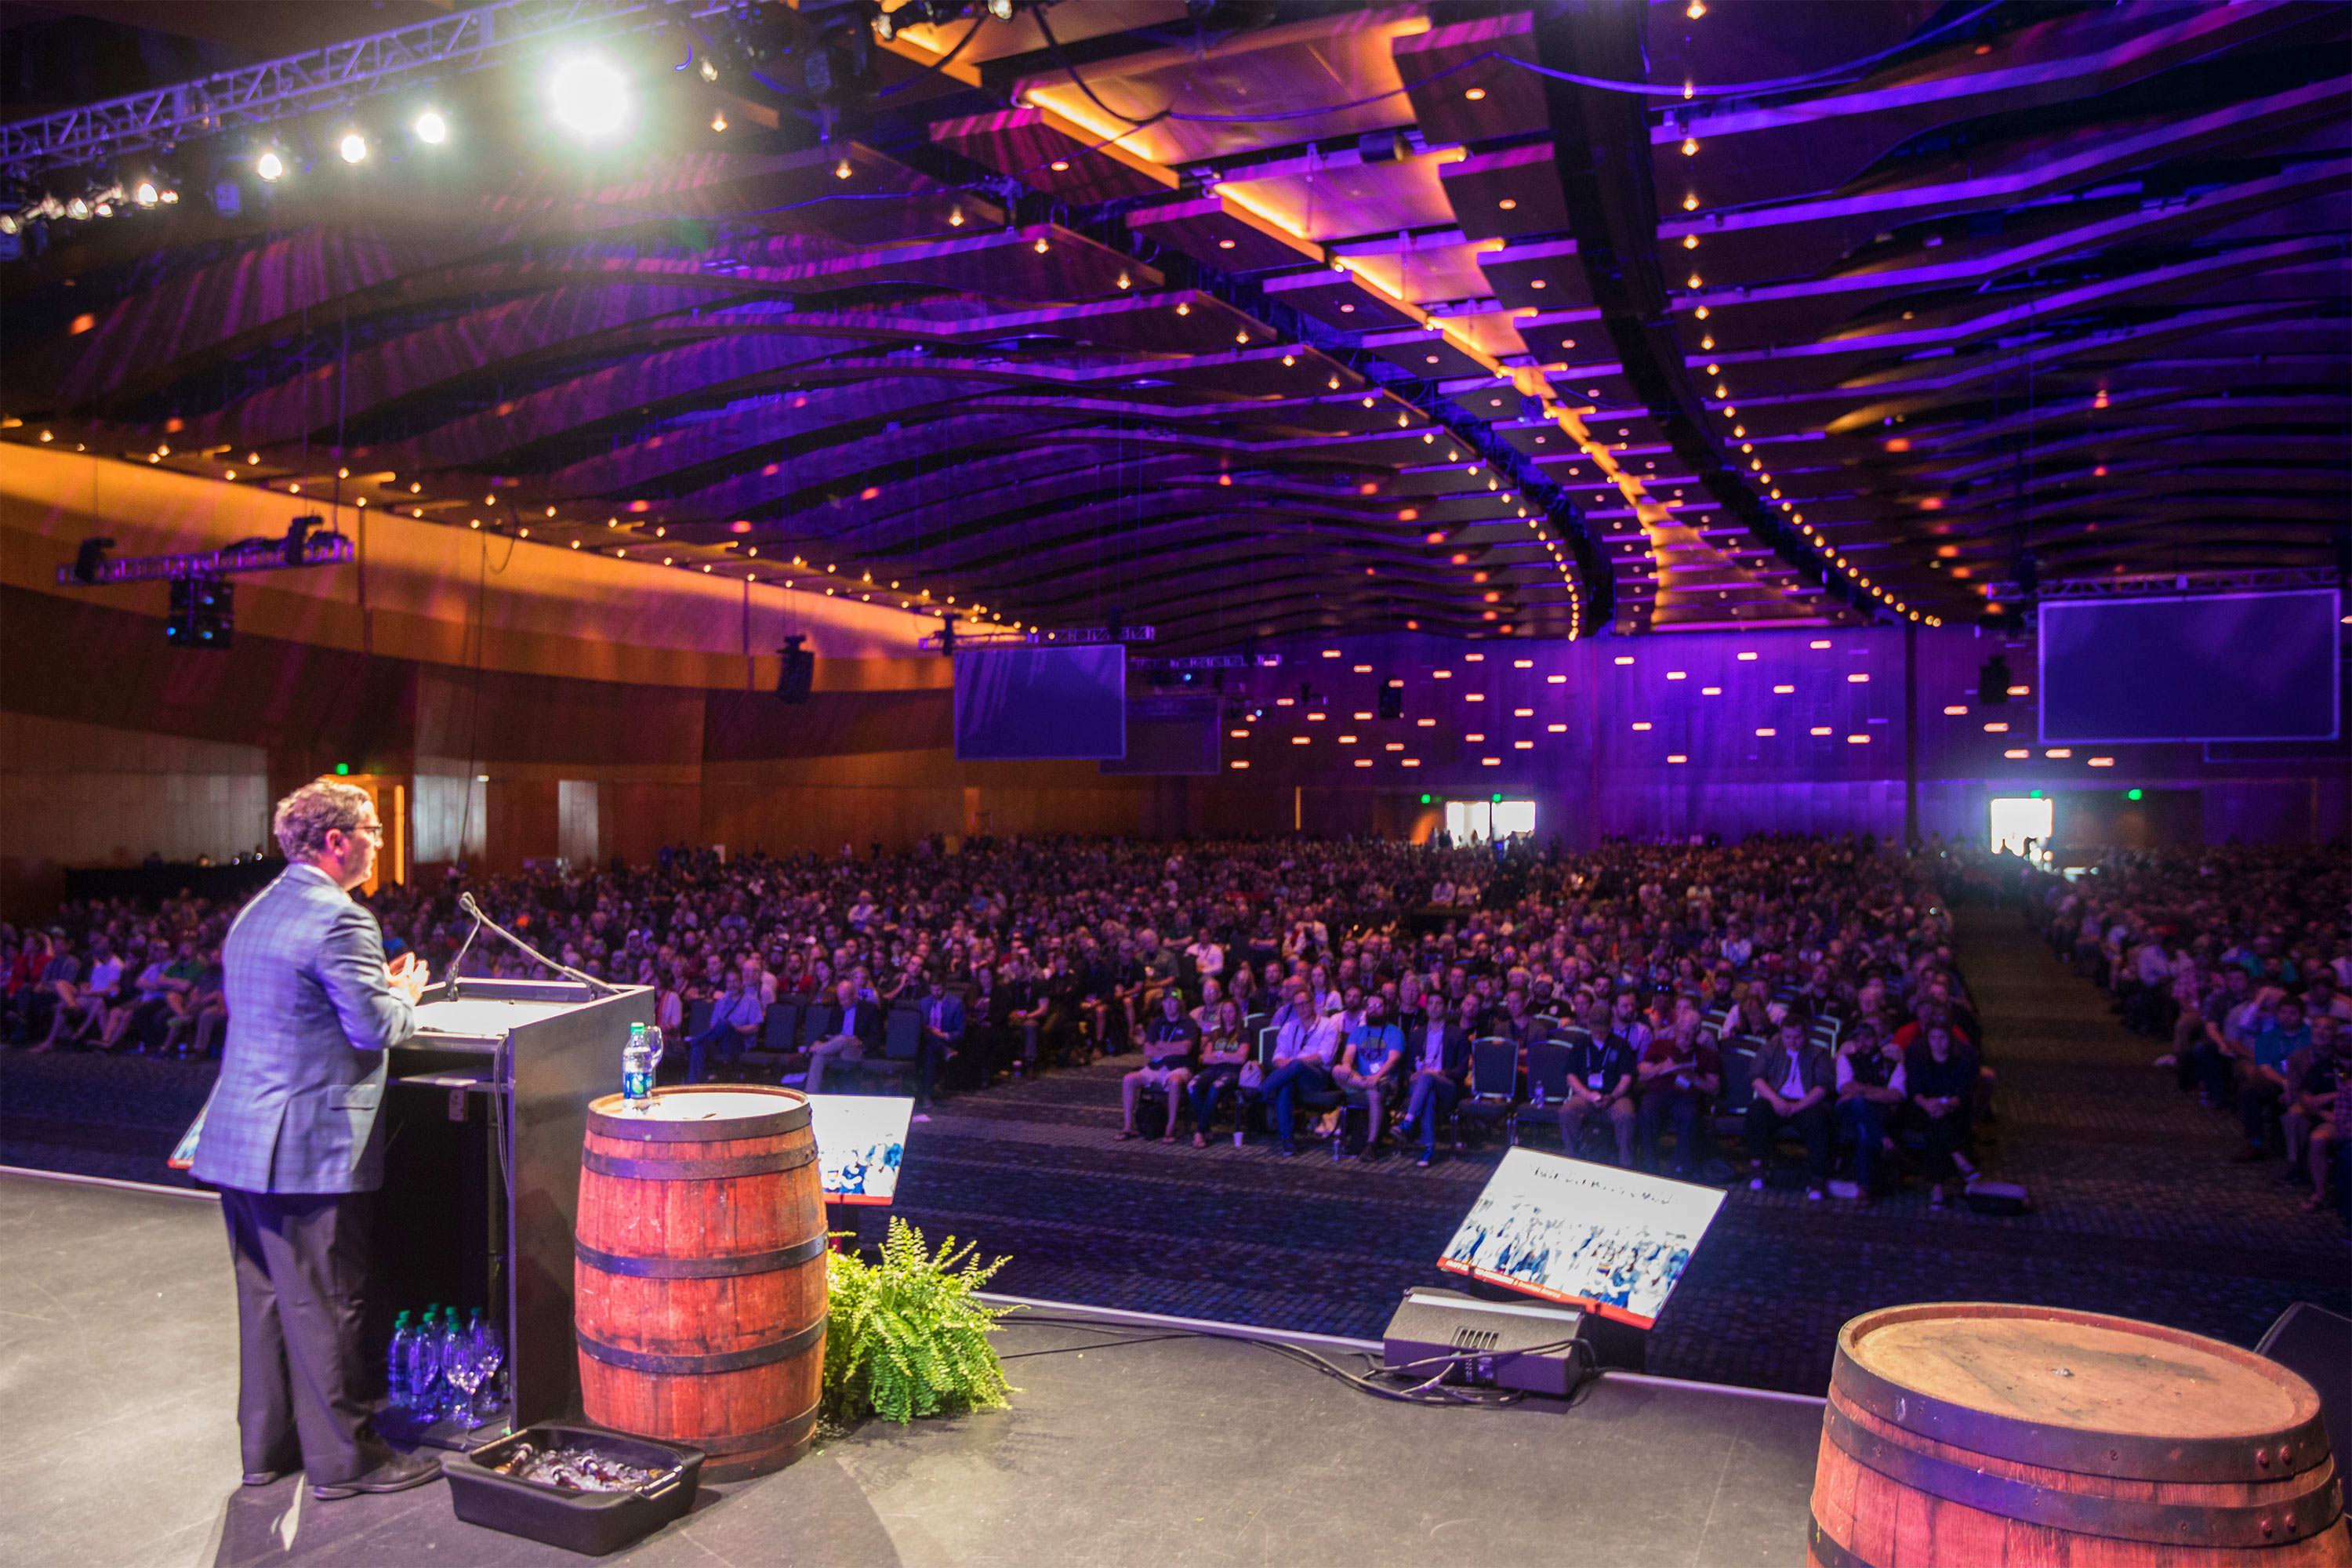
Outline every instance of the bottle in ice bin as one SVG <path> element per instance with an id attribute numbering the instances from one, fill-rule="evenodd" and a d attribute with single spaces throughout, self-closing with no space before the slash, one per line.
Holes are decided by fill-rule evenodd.
<path id="1" fill-rule="evenodd" d="M 647 1025 L 632 1023 L 624 1054 L 622 1091 L 625 1100 L 630 1106 L 641 1108 L 648 1103 L 654 1088 L 655 1069 L 660 1055 L 649 1035 Z"/>

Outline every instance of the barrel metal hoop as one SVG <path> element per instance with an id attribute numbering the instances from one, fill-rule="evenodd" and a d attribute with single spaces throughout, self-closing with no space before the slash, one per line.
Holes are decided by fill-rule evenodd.
<path id="1" fill-rule="evenodd" d="M 606 1110 L 604 1106 L 627 1104 L 617 1095 L 593 1102 L 587 1113 L 587 1128 L 599 1135 L 621 1141 L 646 1142 L 704 1142 L 774 1136 L 802 1130 L 811 1125 L 811 1112 L 806 1099 L 790 1091 L 774 1091 L 779 1100 L 792 1100 L 774 1112 L 719 1121 L 656 1120 L 625 1110 Z M 664 1089 L 656 1092 L 663 1099 L 702 1093 L 725 1093 L 740 1097 L 754 1091 L 739 1085 L 695 1085 Z"/>
<path id="2" fill-rule="evenodd" d="M 813 1142 L 784 1150 L 714 1159 L 669 1161 L 628 1159 L 607 1155 L 591 1149 L 582 1152 L 582 1169 L 599 1174 L 643 1181 L 682 1181 L 723 1179 L 786 1173 L 813 1163 L 817 1156 Z"/>
<path id="3" fill-rule="evenodd" d="M 776 1272 L 804 1264 L 823 1255 L 829 1238 L 822 1232 L 791 1247 L 759 1252 L 690 1258 L 664 1258 L 622 1255 L 604 1252 L 575 1238 L 575 1256 L 581 1262 L 607 1274 L 645 1279 L 710 1279 L 731 1278 Z"/>
<path id="4" fill-rule="evenodd" d="M 1985 1473 L 1906 1447 L 1864 1428 L 1832 1403 L 1824 1412 L 1825 1436 L 1849 1458 L 1897 1485 L 2001 1518 L 2070 1533 L 2160 1544 L 2230 1549 L 2279 1546 L 2319 1534 L 2341 1518 L 2341 1485 L 2332 1474 L 2311 1490 L 2256 1506 L 2194 1506 L 2093 1497 Z"/>
<path id="5" fill-rule="evenodd" d="M 2318 1414 L 2295 1427 L 2263 1437 L 2189 1438 L 2110 1433 L 2036 1424 L 1940 1400 L 1892 1383 L 1858 1362 L 1842 1343 L 1835 1353 L 1832 1387 L 1858 1407 L 1889 1425 L 1954 1447 L 2028 1465 L 2112 1479 L 2187 1483 L 2281 1481 L 2315 1468 L 2328 1458 L 2326 1426 Z"/>
<path id="6" fill-rule="evenodd" d="M 819 1405 L 813 1403 L 805 1411 L 784 1421 L 751 1433 L 724 1437 L 691 1439 L 692 1446 L 699 1449 L 708 1457 L 716 1458 L 787 1446 L 802 1441 L 813 1431 L 818 1418 Z"/>
<path id="7" fill-rule="evenodd" d="M 1875 1564 L 1837 1542 L 1816 1517 L 1809 1516 L 1808 1542 L 1812 1559 L 1822 1568 L 1879 1568 Z"/>
<path id="8" fill-rule="evenodd" d="M 791 1359 L 820 1342 L 827 1330 L 828 1315 L 821 1314 L 810 1324 L 781 1340 L 735 1352 L 698 1354 L 668 1354 L 631 1351 L 593 1339 L 583 1331 L 574 1329 L 581 1351 L 602 1363 L 631 1371 L 673 1376 L 707 1375 L 749 1370 Z"/>

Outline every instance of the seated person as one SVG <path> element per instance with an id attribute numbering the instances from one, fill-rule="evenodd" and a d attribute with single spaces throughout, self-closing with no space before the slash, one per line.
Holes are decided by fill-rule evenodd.
<path id="1" fill-rule="evenodd" d="M 2221 984 L 2203 1001 L 2200 1026 L 2190 1039 L 2200 1100 L 2209 1105 L 2221 1105 L 2230 1100 L 2234 1064 L 2249 1048 L 2243 1033 L 2246 1022 L 2255 1009 L 2255 994 L 2250 973 L 2232 963 L 2220 971 Z"/>
<path id="2" fill-rule="evenodd" d="M 1189 1015 L 1205 1037 L 1210 1031 L 1214 1018 L 1225 997 L 1221 983 L 1216 978 L 1207 978 L 1202 981 L 1201 1005 L 1191 1010 Z"/>
<path id="3" fill-rule="evenodd" d="M 1202 1031 L 1183 1009 L 1181 993 L 1171 986 L 1159 994 L 1160 1014 L 1145 1028 L 1142 1050 L 1147 1065 L 1124 1075 L 1121 1085 L 1123 1126 L 1115 1137 L 1122 1142 L 1139 1136 L 1135 1122 L 1139 1097 L 1145 1086 L 1161 1089 L 1166 1095 L 1166 1119 L 1160 1142 L 1172 1144 L 1178 1106 L 1199 1050 Z"/>
<path id="4" fill-rule="evenodd" d="M 223 988 L 224 972 L 216 947 L 205 954 L 184 1009 L 168 1026 L 162 1049 L 187 1054 L 191 1048 L 199 1057 L 210 1055 L 212 1037 L 226 1025 L 226 1010 Z"/>
<path id="5" fill-rule="evenodd" d="M 1568 1094 L 1558 1110 L 1563 1150 L 1573 1156 L 1588 1123 L 1604 1118 L 1612 1131 L 1618 1166 L 1633 1168 L 1636 1115 L 1633 1093 L 1638 1059 L 1624 1034 L 1611 1028 L 1604 1011 L 1595 1005 L 1592 1023 L 1580 1038 L 1570 1037 L 1568 1068 Z"/>
<path id="6" fill-rule="evenodd" d="M 79 984 L 59 982 L 56 987 L 57 1005 L 48 1035 L 36 1050 L 51 1049 L 60 1039 L 84 1037 L 100 1026 L 124 970 L 108 937 L 101 934 L 93 939 L 90 962 L 87 974 Z"/>
<path id="7" fill-rule="evenodd" d="M 2269 988 L 2259 994 L 2254 1016 L 2247 1022 L 2248 1053 L 2233 1063 L 2239 1112 L 2246 1145 L 2232 1157 L 2236 1163 L 2251 1163 L 2267 1158 L 2270 1151 L 2270 1121 L 2283 1111 L 2289 1092 L 2286 1064 L 2296 1052 L 2308 1048 L 2312 1038 L 2300 998 Z"/>
<path id="8" fill-rule="evenodd" d="M 1836 1065 L 1837 1099 L 1834 1114 L 1838 1126 L 1853 1135 L 1856 1143 L 1856 1200 L 1865 1206 L 1872 1201 L 1877 1159 L 1895 1152 L 1890 1131 L 1906 1099 L 1902 1050 L 1882 1036 L 1875 1024 L 1860 1023 L 1840 1046 Z"/>
<path id="9" fill-rule="evenodd" d="M 1699 1152 L 1697 1131 L 1703 1101 L 1720 1089 L 1720 1058 L 1714 1045 L 1691 1033 L 1665 1032 L 1648 1040 L 1640 1054 L 1636 1074 L 1638 1141 L 1643 1167 L 1654 1171 L 1657 1164 L 1657 1139 L 1662 1129 L 1670 1126 L 1676 1136 L 1676 1153 L 1672 1173 L 1685 1180 L 1696 1177 Z M 1613 1027 L 1632 1039 L 1638 1022 L 1629 1027 L 1625 1016 L 1633 993 L 1622 992 Z"/>
<path id="10" fill-rule="evenodd" d="M 1297 1092 L 1328 1092 L 1333 1086 L 1330 1069 L 1338 1058 L 1342 1043 L 1336 1017 L 1324 1012 L 1311 984 L 1295 994 L 1288 1020 L 1277 1032 L 1271 1069 L 1260 1089 L 1271 1107 L 1283 1155 L 1297 1155 L 1292 1117 Z"/>
<path id="11" fill-rule="evenodd" d="M 1363 1157 L 1374 1157 L 1385 1132 L 1387 1096 L 1399 1078 L 1404 1055 L 1403 1032 L 1386 1017 L 1386 997 L 1377 992 L 1364 1002 L 1363 1020 L 1349 1032 L 1341 1057 L 1333 1070 L 1332 1079 L 1352 1100 L 1360 1097 L 1367 1107 L 1368 1123 Z"/>
<path id="12" fill-rule="evenodd" d="M 160 941 L 149 944 L 146 963 L 121 999 L 109 1009 L 98 1042 L 100 1051 L 113 1051 L 128 1038 L 142 1052 L 148 1040 L 161 1034 L 172 1011 L 171 1003 L 189 988 L 191 982 L 172 973 L 173 960 L 170 946 Z"/>
<path id="13" fill-rule="evenodd" d="M 934 972 L 925 984 L 926 995 L 919 1005 L 922 1017 L 915 1103 L 918 1114 L 926 1110 L 932 1100 L 936 1078 L 942 1068 L 959 1055 L 966 1031 L 966 1014 L 961 999 L 947 992 L 944 975 Z"/>
<path id="14" fill-rule="evenodd" d="M 2283 1119 L 2290 1166 L 2307 1173 L 2313 1191 L 2302 1206 L 2312 1212 L 2325 1205 L 2336 1124 L 2335 1112 L 2344 1068 L 2343 1030 L 2333 1013 L 2314 1012 L 2307 1022 L 2312 1044 L 2290 1058 L 2286 1072 L 2293 1088 L 2292 1101 Z"/>
<path id="15" fill-rule="evenodd" d="M 757 989 L 747 989 L 741 970 L 729 967 L 723 980 L 723 992 L 714 1004 L 710 1022 L 703 1031 L 688 1039 L 689 1053 L 687 1083 L 703 1083 L 709 1077 L 709 1054 L 715 1047 L 724 1063 L 734 1064 L 756 1037 L 765 1016 Z"/>
<path id="16" fill-rule="evenodd" d="M 1829 1048 L 1809 1039 L 1806 1023 L 1794 1011 L 1780 1023 L 1773 1045 L 1755 1058 L 1752 1081 L 1753 1096 L 1746 1114 L 1745 1136 L 1750 1161 L 1749 1190 L 1762 1192 L 1775 1141 L 1784 1127 L 1794 1127 L 1805 1143 L 1807 1199 L 1817 1202 L 1824 1196 L 1830 1164 L 1831 1100 L 1838 1075 Z"/>
<path id="17" fill-rule="evenodd" d="M 807 1026 L 809 1061 L 805 1083 L 807 1093 L 821 1093 L 826 1065 L 836 1058 L 853 1063 L 862 1060 L 866 1049 L 880 1049 L 883 1043 L 883 1020 L 880 1008 L 872 1002 L 859 999 L 856 982 L 847 978 L 835 983 L 834 1003 L 818 1009 L 817 1018 Z"/>
<path id="18" fill-rule="evenodd" d="M 1240 1004 L 1230 997 L 1221 1002 L 1202 1025 L 1203 1041 L 1187 1092 L 1192 1108 L 1195 1129 L 1192 1140 L 1194 1147 L 1204 1147 L 1218 1101 L 1229 1089 L 1236 1092 L 1243 1066 L 1251 1058 L 1253 1044 L 1244 1035 L 1244 1018 Z"/>
<path id="19" fill-rule="evenodd" d="M 1925 1137 L 1930 1207 L 1942 1208 L 1946 1202 L 1946 1184 L 1956 1168 L 1964 1182 L 1974 1180 L 1979 1173 L 1973 1162 L 1969 1110 L 1978 1079 L 1975 1054 L 1958 1042 L 1948 1025 L 1938 1022 L 1927 1026 L 1924 1037 L 1905 1053 L 1906 1089 Z"/>
<path id="20" fill-rule="evenodd" d="M 1451 1112 L 1464 1091 L 1469 1069 L 1475 1001 L 1465 997 L 1452 1018 L 1447 1016 L 1442 994 L 1425 994 L 1426 1010 L 1408 1042 L 1411 1073 L 1406 1108 L 1398 1123 L 1400 1130 L 1417 1128 L 1423 1151 L 1416 1163 L 1423 1168 L 1433 1163 L 1436 1128 L 1439 1118 Z"/>

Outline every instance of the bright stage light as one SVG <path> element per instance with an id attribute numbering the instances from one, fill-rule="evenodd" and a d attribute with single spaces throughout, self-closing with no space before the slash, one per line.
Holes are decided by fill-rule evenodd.
<path id="1" fill-rule="evenodd" d="M 286 172 L 283 161 L 275 151 L 265 151 L 257 158 L 254 167 L 257 176 L 267 182 L 275 182 Z"/>
<path id="2" fill-rule="evenodd" d="M 575 136 L 589 140 L 605 139 L 619 132 L 630 119 L 632 105 L 625 79 L 611 62 L 597 57 L 581 55 L 561 63 L 549 79 L 548 94 L 551 110 L 558 122 Z"/>
<path id="3" fill-rule="evenodd" d="M 353 131 L 346 133 L 341 140 L 339 145 L 340 155 L 348 163 L 359 163 L 366 159 L 369 151 L 366 140 L 360 132 Z"/>
<path id="4" fill-rule="evenodd" d="M 446 121 L 437 111 L 428 109 L 421 113 L 414 123 L 413 130 L 418 140 L 429 144 L 438 145 L 446 141 L 448 133 Z"/>

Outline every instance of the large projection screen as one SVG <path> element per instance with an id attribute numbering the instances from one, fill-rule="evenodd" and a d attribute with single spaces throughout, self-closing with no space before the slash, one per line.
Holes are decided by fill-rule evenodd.
<path id="1" fill-rule="evenodd" d="M 1121 644 L 1035 647 L 959 651 L 955 659 L 954 723 L 958 760 L 1097 760 L 1122 758 L 1126 752 L 1125 648 Z"/>
<path id="2" fill-rule="evenodd" d="M 2039 610 L 2041 739 L 2056 744 L 2147 742 L 2327 740 L 2337 735 L 2340 706 L 2339 594 L 2329 590 L 2089 601 L 2044 601 Z"/>

